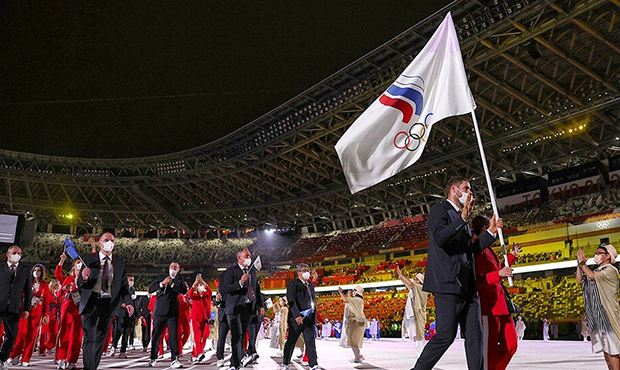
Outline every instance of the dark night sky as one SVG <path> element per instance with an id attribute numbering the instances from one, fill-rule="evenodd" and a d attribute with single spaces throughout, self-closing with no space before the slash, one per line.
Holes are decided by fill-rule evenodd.
<path id="1" fill-rule="evenodd" d="M 249 2 L 212 1 L 118 2 L 77 2 L 70 5 L 57 1 L 38 2 L 14 1 L 0 4 L 0 43 L 3 49 L 0 63 L 0 148 L 34 153 L 101 158 L 142 156 L 168 153 L 201 145 L 220 137 L 262 115 L 410 27 L 450 2 L 445 0 L 429 1 L 262 1 Z M 201 94 L 197 96 L 100 101 L 82 101 L 90 100 L 178 95 Z"/>

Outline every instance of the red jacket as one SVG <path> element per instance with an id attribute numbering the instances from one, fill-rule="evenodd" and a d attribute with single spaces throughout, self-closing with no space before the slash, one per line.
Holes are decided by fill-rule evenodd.
<path id="1" fill-rule="evenodd" d="M 32 290 L 31 298 L 34 304 L 32 304 L 31 309 L 30 316 L 35 318 L 39 318 L 46 315 L 48 303 L 51 297 L 48 282 L 42 280 L 39 283 L 39 287 L 37 291 Z M 33 281 L 33 288 L 35 283 Z"/>
<path id="2" fill-rule="evenodd" d="M 78 314 L 78 305 L 74 301 L 71 294 L 72 293 L 78 290 L 75 276 L 70 275 L 66 276 L 62 284 L 61 289 L 58 293 L 61 303 L 61 315 L 66 313 L 73 314 Z"/>
<path id="3" fill-rule="evenodd" d="M 504 266 L 503 261 L 501 262 L 491 247 L 484 249 L 480 254 L 475 255 L 475 261 L 477 288 L 480 296 L 481 310 L 481 315 L 493 316 L 510 315 L 506 304 L 505 294 L 501 284 L 501 278 L 498 273 Z M 508 260 L 510 266 L 516 261 L 516 257 L 512 254 L 508 254 Z"/>
<path id="4" fill-rule="evenodd" d="M 211 311 L 211 298 L 212 292 L 208 286 L 206 286 L 206 290 L 203 294 L 199 292 L 193 288 L 191 288 L 188 294 L 191 300 L 191 314 L 192 320 L 201 321 L 206 321 L 210 319 Z"/>

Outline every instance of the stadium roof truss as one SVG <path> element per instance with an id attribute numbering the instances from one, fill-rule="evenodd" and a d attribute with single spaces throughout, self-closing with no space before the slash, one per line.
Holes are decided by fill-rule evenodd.
<path id="1" fill-rule="evenodd" d="M 330 229 L 344 220 L 355 226 L 370 225 L 389 216 L 422 213 L 433 199 L 441 197 L 446 177 L 458 173 L 472 178 L 481 198 L 486 192 L 471 119 L 467 116 L 449 118 L 435 125 L 422 159 L 403 173 L 359 194 L 350 195 L 333 145 L 362 111 L 388 86 L 420 50 L 446 14 L 444 9 L 265 115 L 233 133 L 201 147 L 162 156 L 125 159 L 87 159 L 46 156 L 0 150 L 0 206 L 8 211 L 31 212 L 52 223 L 67 222 L 62 216 L 68 211 L 77 214 L 72 223 L 112 226 L 202 228 L 208 226 L 255 226 L 265 223 L 284 225 L 326 224 Z M 616 0 L 554 1 L 456 2 L 449 6 L 456 24 L 470 85 L 478 106 L 477 112 L 491 172 L 497 182 L 511 182 L 519 176 L 543 176 L 546 171 L 596 159 L 603 159 L 620 149 L 618 116 L 620 97 L 620 2 Z"/>

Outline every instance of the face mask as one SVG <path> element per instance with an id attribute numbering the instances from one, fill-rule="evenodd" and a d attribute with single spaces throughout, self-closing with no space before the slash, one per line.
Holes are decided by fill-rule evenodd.
<path id="1" fill-rule="evenodd" d="M 33 277 L 38 279 L 39 278 L 41 277 L 41 272 L 37 271 L 33 271 Z"/>
<path id="2" fill-rule="evenodd" d="M 114 245 L 113 241 L 107 241 L 103 243 L 102 248 L 105 252 L 109 253 L 113 251 Z"/>
<path id="3" fill-rule="evenodd" d="M 82 263 L 77 263 L 75 266 L 75 267 L 77 270 L 81 270 L 82 266 Z"/>
<path id="4" fill-rule="evenodd" d="M 244 259 L 244 265 L 245 267 L 249 267 L 251 264 L 252 263 L 251 258 L 248 258 Z"/>
<path id="5" fill-rule="evenodd" d="M 464 206 L 467 200 L 469 193 L 464 192 L 463 191 L 461 195 L 458 199 L 460 203 L 460 204 Z"/>
<path id="6" fill-rule="evenodd" d="M 178 272 L 178 271 L 173 269 L 169 269 L 169 273 L 170 277 L 175 278 Z"/>
<path id="7" fill-rule="evenodd" d="M 310 272 L 307 271 L 302 273 L 302 278 L 307 281 L 308 279 L 309 281 L 310 276 Z"/>
<path id="8" fill-rule="evenodd" d="M 594 259 L 595 264 L 600 265 L 603 261 L 603 256 L 601 255 L 596 255 L 595 254 Z"/>
<path id="9" fill-rule="evenodd" d="M 134 286 L 134 282 L 133 281 L 129 281 L 128 283 L 129 287 L 133 287 Z"/>
<path id="10" fill-rule="evenodd" d="M 21 257 L 21 255 L 17 254 L 13 254 L 11 255 L 10 256 L 10 262 L 14 263 L 18 263 L 20 261 Z"/>

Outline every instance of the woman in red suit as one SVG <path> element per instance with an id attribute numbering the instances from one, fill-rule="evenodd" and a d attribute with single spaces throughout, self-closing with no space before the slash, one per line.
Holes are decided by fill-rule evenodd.
<path id="1" fill-rule="evenodd" d="M 184 295 L 179 294 L 177 297 L 178 305 L 178 318 L 177 335 L 178 343 L 179 355 L 182 355 L 184 346 L 189 339 L 191 333 L 190 324 L 190 309 L 191 311 L 190 301 L 188 297 Z M 167 336 L 167 341 L 169 341 Z"/>
<path id="2" fill-rule="evenodd" d="M 501 282 L 503 278 L 512 277 L 512 267 L 505 267 L 491 247 L 485 249 L 479 254 L 475 256 L 476 282 L 480 298 L 485 350 L 485 370 L 505 370 L 517 349 L 517 335 L 515 325 L 507 306 L 505 293 Z M 487 229 L 490 223 L 484 216 L 477 216 L 472 221 L 473 237 L 475 238 Z M 521 247 L 517 244 L 513 244 L 513 250 L 508 255 L 508 262 L 511 266 L 516 260 Z"/>
<path id="3" fill-rule="evenodd" d="M 61 286 L 60 282 L 55 279 L 51 279 L 49 285 L 49 289 L 50 293 L 48 297 L 47 306 L 46 310 L 47 314 L 41 326 L 41 332 L 39 336 L 39 354 L 45 356 L 46 352 L 51 350 L 55 347 L 58 330 L 59 301 L 56 295 Z"/>
<path id="4" fill-rule="evenodd" d="M 191 319 L 194 338 L 194 345 L 192 355 L 192 362 L 200 362 L 206 359 L 203 352 L 208 338 L 210 334 L 209 321 L 211 313 L 211 298 L 212 292 L 211 290 L 200 274 L 198 274 L 194 283 L 188 293 L 191 303 Z"/>
<path id="5" fill-rule="evenodd" d="M 56 358 L 58 361 L 58 368 L 75 369 L 79 357 L 82 339 L 82 329 L 81 320 L 78 308 L 79 299 L 79 295 L 77 287 L 77 280 L 81 266 L 80 260 L 75 260 L 69 276 L 65 277 L 60 290 L 57 295 L 60 301 L 60 316 L 58 340 L 58 346 L 56 354 Z M 62 273 L 62 265 L 59 265 L 61 275 Z"/>
<path id="6" fill-rule="evenodd" d="M 30 361 L 33 351 L 36 339 L 42 319 L 45 317 L 50 294 L 48 284 L 45 280 L 45 270 L 44 266 L 40 264 L 36 264 L 32 269 L 32 282 L 31 311 L 27 319 L 20 319 L 18 329 L 18 333 L 17 338 L 10 355 L 10 359 L 15 360 L 21 356 L 21 362 L 23 367 L 30 367 Z"/>

